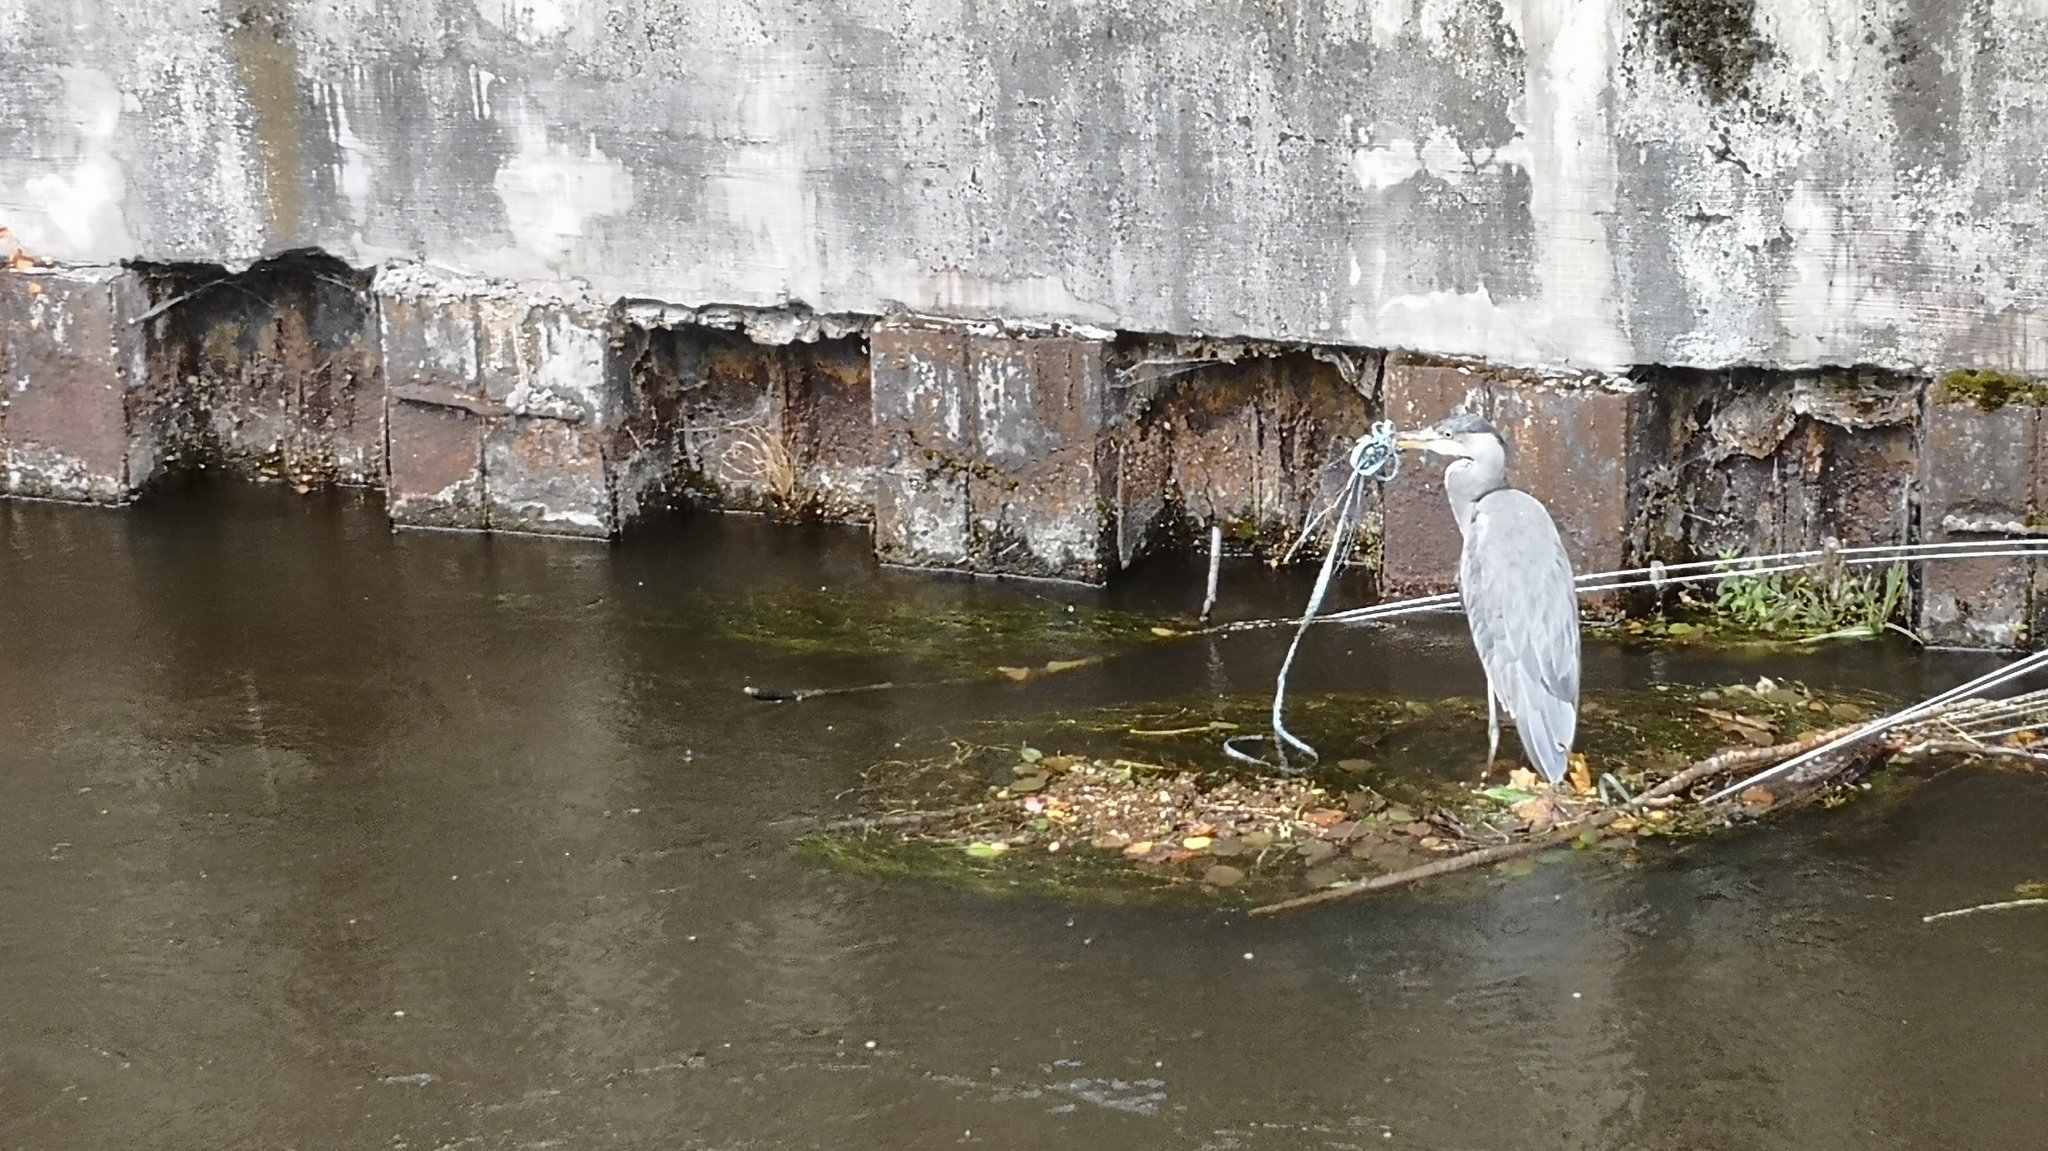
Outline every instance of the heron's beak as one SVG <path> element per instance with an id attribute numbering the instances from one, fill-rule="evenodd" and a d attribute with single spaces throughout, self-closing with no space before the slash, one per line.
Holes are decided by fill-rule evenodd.
<path id="1" fill-rule="evenodd" d="M 1457 441 L 1427 429 L 1412 433 L 1396 434 L 1395 443 L 1397 447 L 1405 450 L 1414 449 L 1440 454 L 1456 454 L 1458 450 Z"/>

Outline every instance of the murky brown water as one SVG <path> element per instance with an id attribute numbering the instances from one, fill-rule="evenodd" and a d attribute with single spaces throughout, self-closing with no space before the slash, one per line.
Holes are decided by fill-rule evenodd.
<path id="1" fill-rule="evenodd" d="M 1648 870 L 1572 861 L 1508 886 L 1408 893 L 1267 924 L 1206 910 L 1078 908 L 831 874 L 791 858 L 779 821 L 829 809 L 863 764 L 961 717 L 1265 687 L 1282 637 L 1175 646 L 1039 685 L 759 705 L 735 691 L 741 681 L 842 682 L 904 671 L 885 656 L 805 655 L 713 638 L 704 606 L 745 589 L 849 588 L 862 596 L 1057 612 L 1080 593 L 875 572 L 862 537 L 696 519 L 619 547 L 387 532 L 377 508 L 235 488 L 114 513 L 0 503 L 0 1148 L 940 1148 L 2039 1148 L 2048 1123 L 2048 916 L 2023 911 L 1923 925 L 1922 913 L 1999 898 L 2048 872 L 2048 787 L 2024 778 L 1958 773 L 1907 795 L 1706 846 Z M 1455 627 L 1330 637 L 1300 685 L 1473 692 L 1476 673 Z M 1952 682 L 1982 662 L 1853 650 L 1774 669 L 1815 682 L 1909 690 Z M 1619 654 L 1593 644 L 1588 680 L 1754 677 L 1755 662 Z M 1161 572 L 1107 599 L 1181 611 L 1198 592 L 1193 574 Z M 1300 586 L 1241 571 L 1225 591 L 1292 608 Z"/>

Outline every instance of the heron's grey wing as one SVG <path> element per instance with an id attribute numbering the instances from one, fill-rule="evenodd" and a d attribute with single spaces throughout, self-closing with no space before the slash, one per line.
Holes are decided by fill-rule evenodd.
<path id="1" fill-rule="evenodd" d="M 1550 780 L 1561 779 L 1566 770 L 1566 754 L 1575 739 L 1579 692 L 1580 624 L 1570 564 L 1553 521 L 1539 501 L 1511 488 L 1485 496 L 1474 509 L 1460 567 L 1460 590 L 1474 642 L 1491 685 L 1514 718 L 1525 749 Z"/>

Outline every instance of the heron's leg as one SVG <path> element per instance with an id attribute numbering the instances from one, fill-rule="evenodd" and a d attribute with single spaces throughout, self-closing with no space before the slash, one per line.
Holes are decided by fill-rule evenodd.
<path id="1" fill-rule="evenodd" d="M 1497 757 L 1500 734 L 1497 701 L 1490 684 L 1487 691 L 1489 717 L 1489 752 L 1485 770 L 1486 776 L 1490 776 Z"/>

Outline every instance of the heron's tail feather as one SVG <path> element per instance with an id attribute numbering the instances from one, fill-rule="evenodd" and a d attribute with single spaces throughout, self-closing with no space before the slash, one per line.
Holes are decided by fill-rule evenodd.
<path id="1" fill-rule="evenodd" d="M 1569 769 L 1569 753 L 1576 729 L 1576 703 L 1533 692 L 1533 698 L 1526 698 L 1514 717 L 1518 736 L 1528 756 L 1550 783 L 1555 785 L 1564 779 Z"/>

